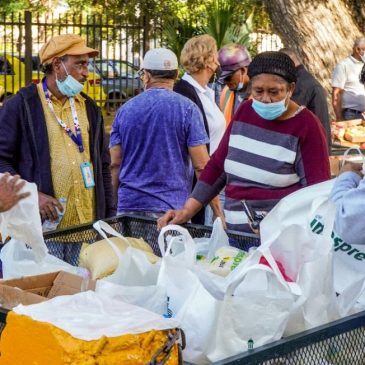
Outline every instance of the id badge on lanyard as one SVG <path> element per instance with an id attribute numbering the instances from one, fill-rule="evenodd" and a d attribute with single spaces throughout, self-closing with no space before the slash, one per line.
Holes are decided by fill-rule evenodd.
<path id="1" fill-rule="evenodd" d="M 45 96 L 46 100 L 51 112 L 61 127 L 72 140 L 78 147 L 80 153 L 84 153 L 84 149 L 82 139 L 81 130 L 74 100 L 71 96 L 69 99 L 71 110 L 72 115 L 74 122 L 74 124 L 76 135 L 73 134 L 71 130 L 56 114 L 52 103 L 49 94 L 46 82 L 46 79 L 43 79 L 42 83 Z M 80 164 L 80 168 L 84 183 L 85 188 L 89 189 L 95 187 L 95 182 L 92 169 L 92 166 L 90 162 L 84 162 Z"/>
<path id="2" fill-rule="evenodd" d="M 95 181 L 93 175 L 91 162 L 84 162 L 80 164 L 80 167 L 84 183 L 85 188 L 87 188 L 87 189 L 95 187 Z"/>

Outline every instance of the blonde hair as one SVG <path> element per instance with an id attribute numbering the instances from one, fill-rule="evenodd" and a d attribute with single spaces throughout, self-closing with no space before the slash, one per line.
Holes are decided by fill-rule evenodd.
<path id="1" fill-rule="evenodd" d="M 215 39 L 209 35 L 205 34 L 205 35 L 196 36 L 188 40 L 185 44 L 181 53 L 180 62 L 186 71 L 191 74 L 195 73 L 205 68 L 210 63 L 217 59 L 217 45 Z"/>

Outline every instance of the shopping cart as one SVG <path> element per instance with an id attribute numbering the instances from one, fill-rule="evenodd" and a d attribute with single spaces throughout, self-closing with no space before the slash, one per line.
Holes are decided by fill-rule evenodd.
<path id="1" fill-rule="evenodd" d="M 285 338 L 267 345 L 255 348 L 253 343 L 253 348 L 236 356 L 214 363 L 216 365 L 230 364 L 241 365 L 365 365 L 365 311 L 290 337 Z M 46 245 L 56 247 L 56 255 L 73 265 L 77 265 L 81 247 L 83 243 L 91 243 L 102 239 L 91 224 L 84 225 L 45 234 Z M 132 215 L 122 215 L 105 221 L 124 236 L 143 238 L 150 244 L 156 254 L 161 255 L 157 242 L 159 233 L 156 228 L 156 220 Z M 243 234 L 239 232 L 227 231 L 231 245 L 246 250 L 251 247 L 259 245 L 259 240 L 257 236 L 252 234 Z M 210 237 L 212 229 L 205 226 L 188 224 L 183 227 L 188 229 L 193 238 Z M 6 311 L 0 310 L 0 328 L 6 317 Z"/>

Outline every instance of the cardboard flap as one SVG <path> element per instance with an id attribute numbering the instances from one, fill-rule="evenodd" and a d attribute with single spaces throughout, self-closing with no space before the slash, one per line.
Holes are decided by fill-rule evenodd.
<path id="1" fill-rule="evenodd" d="M 31 290 L 33 291 L 37 288 L 51 287 L 56 279 L 60 272 L 52 272 L 54 273 L 41 274 L 41 275 L 21 277 L 19 278 L 7 280 L 0 280 L 0 285 L 5 285 L 19 288 L 26 291 Z"/>
<path id="2" fill-rule="evenodd" d="M 87 279 L 83 279 L 82 277 L 72 274 L 65 272 L 59 272 L 53 283 L 53 285 L 49 292 L 47 296 L 49 300 L 50 299 L 57 296 L 64 295 L 70 295 L 78 293 L 83 291 L 90 290 L 95 290 L 95 285 L 96 285 L 95 281 Z"/>
<path id="3" fill-rule="evenodd" d="M 0 305 L 8 309 L 11 309 L 19 304 L 28 305 L 42 302 L 60 295 L 71 295 L 88 290 L 95 290 L 96 281 L 84 279 L 79 276 L 61 271 L 60 272 L 50 273 L 40 275 L 23 277 L 17 279 L 5 280 L 0 280 Z"/>
<path id="4" fill-rule="evenodd" d="M 20 304 L 27 305 L 39 303 L 47 300 L 47 298 L 39 296 L 39 295 L 23 291 L 21 289 L 8 286 L 0 285 L 0 302 L 1 306 L 7 309 L 11 309 Z"/>

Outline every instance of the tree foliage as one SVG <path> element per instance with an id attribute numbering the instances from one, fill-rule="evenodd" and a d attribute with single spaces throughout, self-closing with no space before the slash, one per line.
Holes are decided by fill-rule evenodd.
<path id="1" fill-rule="evenodd" d="M 163 43 L 179 55 L 186 41 L 193 36 L 202 33 L 208 33 L 216 39 L 218 47 L 231 42 L 240 43 L 250 48 L 249 39 L 249 33 L 255 29 L 270 29 L 270 22 L 263 5 L 263 0 L 15 0 L 10 2 L 6 0 L 0 0 L 6 13 L 27 10 L 42 12 L 52 12 L 59 5 L 68 6 L 72 13 L 85 13 L 91 15 L 96 15 L 99 20 L 98 15 L 108 16 L 114 23 L 116 19 L 119 24 L 139 25 L 143 24 L 151 29 L 150 38 L 154 38 L 152 31 L 158 29 L 163 36 Z M 130 28 L 132 32 L 140 32 L 136 29 Z"/>
<path id="2" fill-rule="evenodd" d="M 256 29 L 268 29 L 269 19 L 265 11 L 262 1 L 256 0 L 210 0 L 203 2 L 194 0 L 184 2 L 177 2 L 175 12 L 170 12 L 170 17 L 165 17 L 162 21 L 162 26 L 163 32 L 167 46 L 179 55 L 184 43 L 190 38 L 195 35 L 206 33 L 216 39 L 219 48 L 228 43 L 238 43 L 243 44 L 252 51 L 249 39 L 249 33 Z"/>

